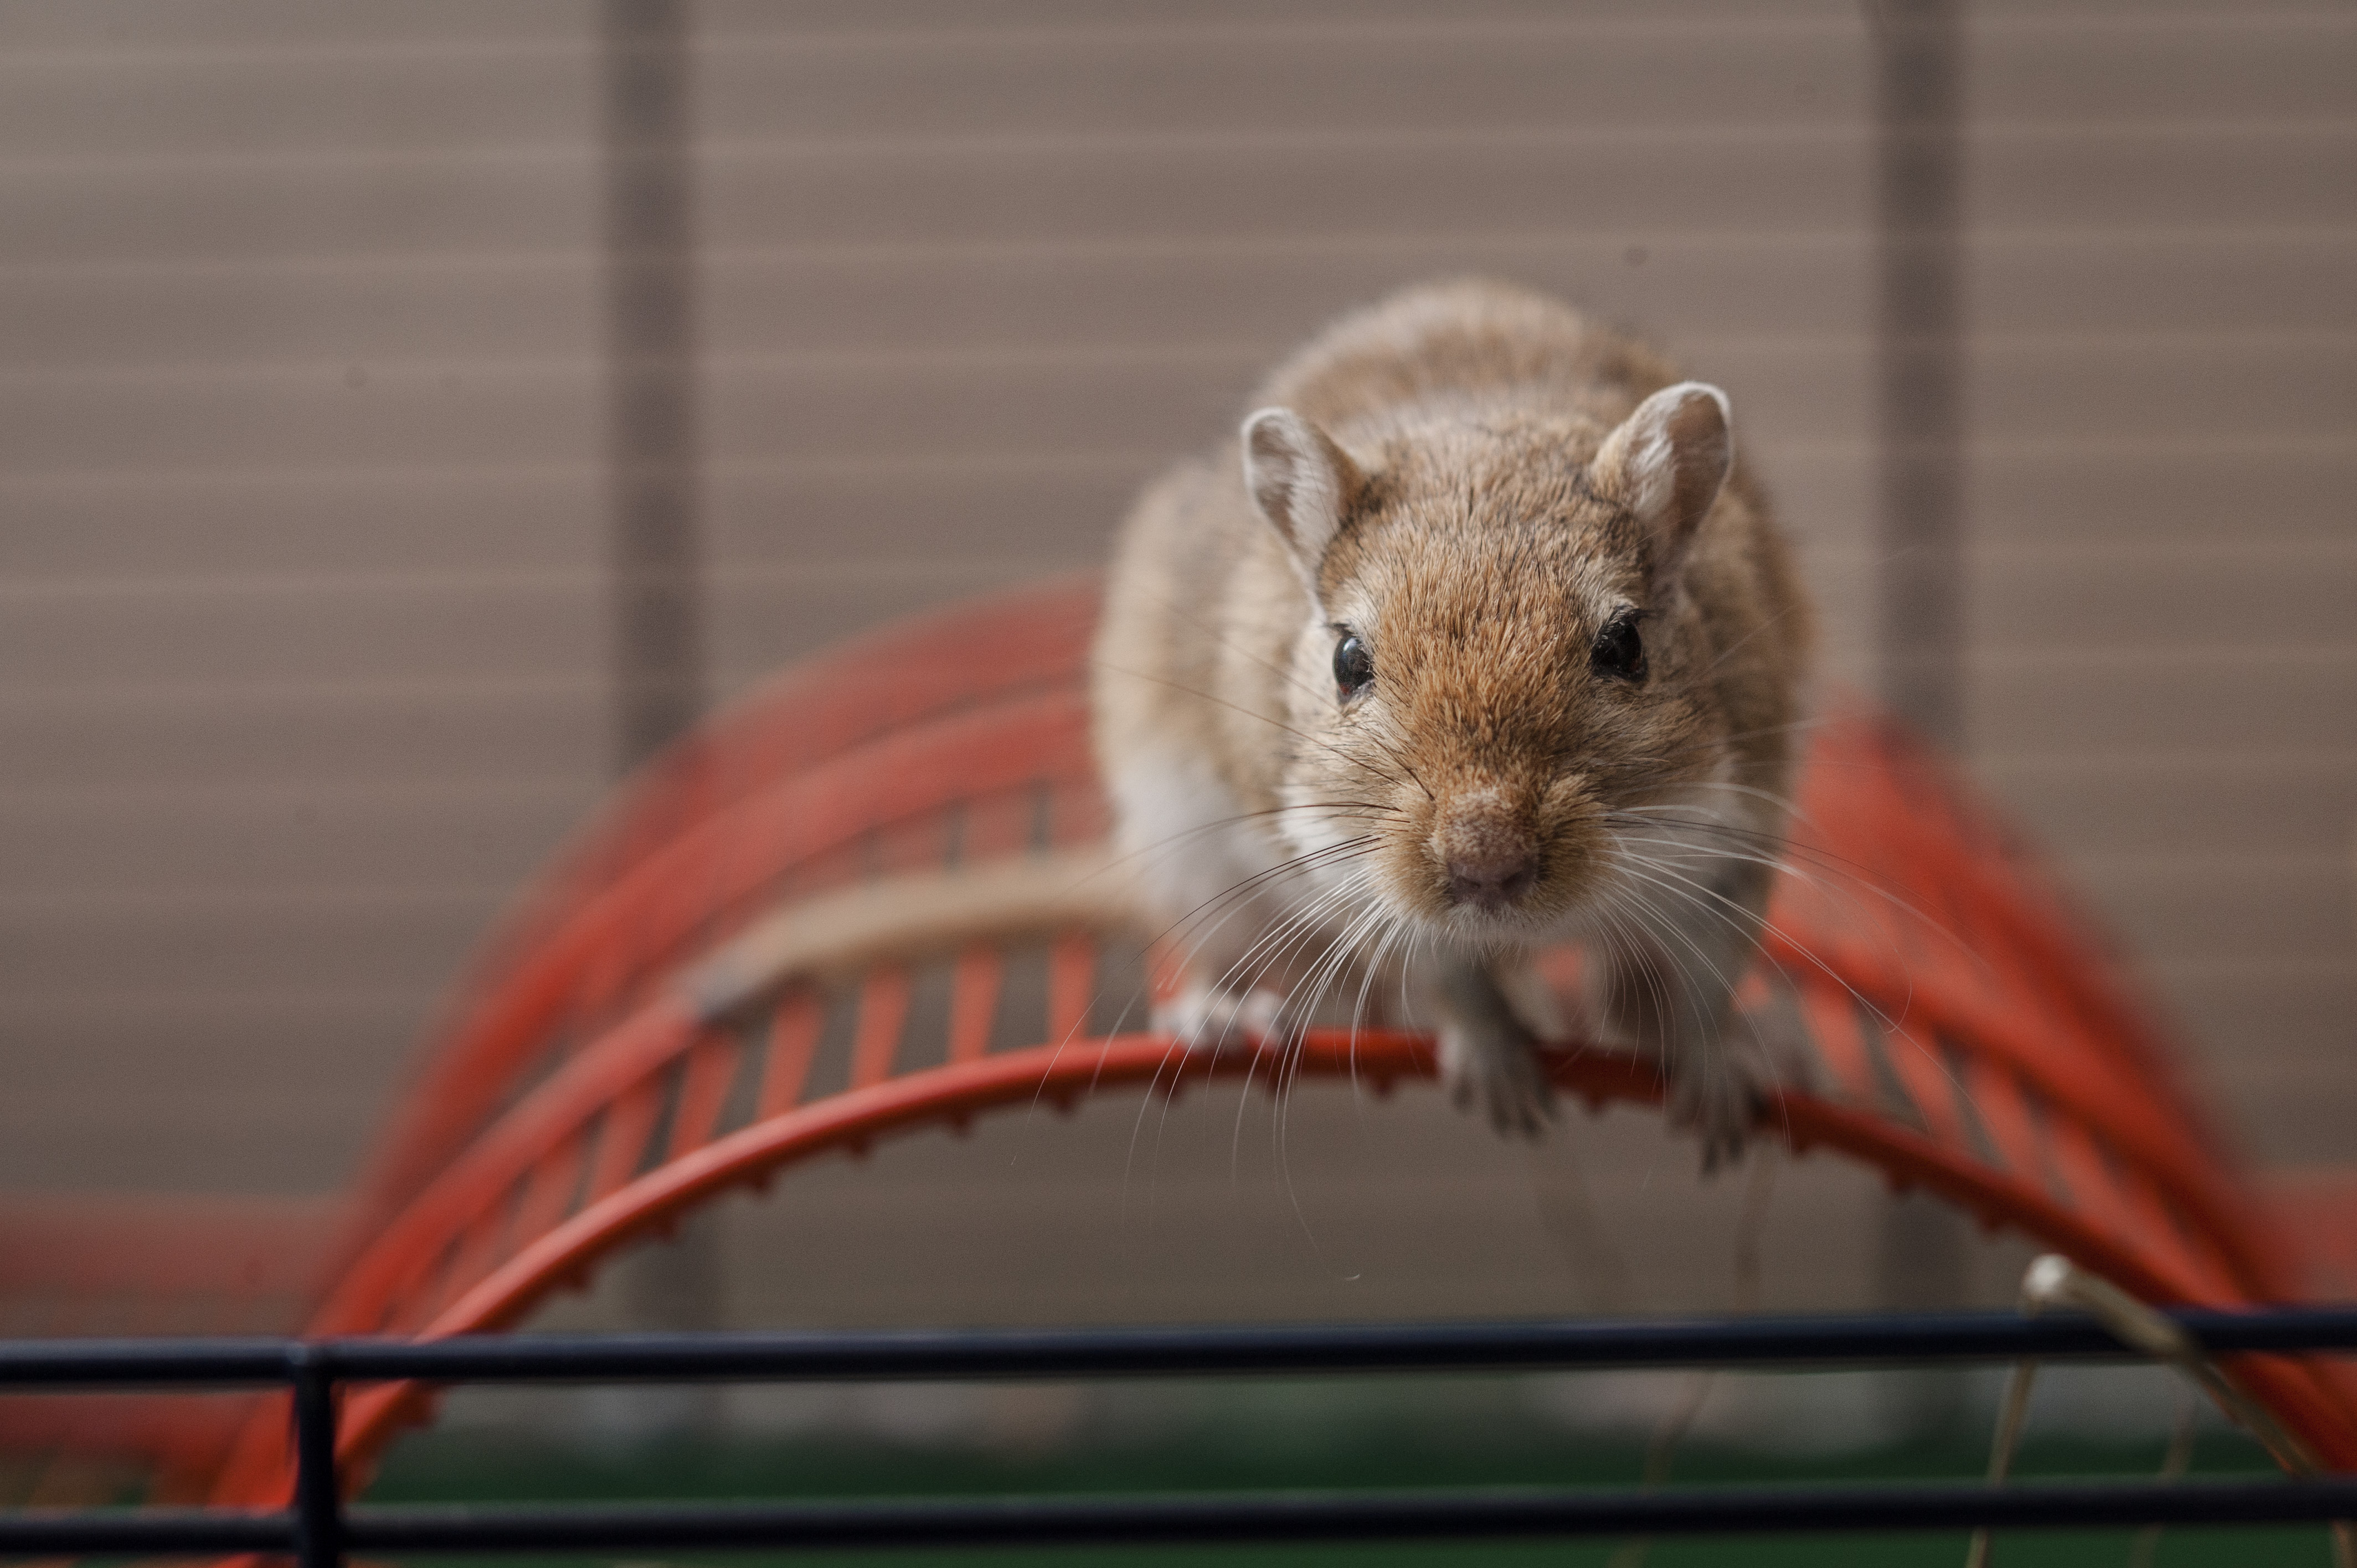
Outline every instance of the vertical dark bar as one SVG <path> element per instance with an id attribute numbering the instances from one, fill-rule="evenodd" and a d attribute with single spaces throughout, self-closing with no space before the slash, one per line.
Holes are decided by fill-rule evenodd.
<path id="1" fill-rule="evenodd" d="M 1963 561 L 1962 128 L 1961 0 L 1869 0 L 1878 59 L 1878 118 L 1880 617 L 1878 648 L 1885 700 L 1900 716 L 1945 749 L 1959 750 L 1964 742 Z"/>
<path id="2" fill-rule="evenodd" d="M 699 518 L 691 14 L 688 0 L 601 0 L 612 405 L 610 429 L 614 516 L 613 575 L 619 760 L 625 769 L 644 760 L 694 724 L 705 702 Z M 651 1330 L 717 1327 L 723 1292 L 717 1240 L 708 1218 L 690 1220 L 672 1244 L 638 1250 L 617 1271 L 633 1324 Z M 717 1391 L 697 1388 L 640 1400 L 643 1417 L 657 1427 L 707 1425 L 718 1416 Z"/>
<path id="3" fill-rule="evenodd" d="M 1867 0 L 1877 56 L 1878 119 L 1879 555 L 1881 563 L 1878 649 L 1884 700 L 1900 718 L 1951 754 L 1964 746 L 1963 553 L 1962 135 L 1963 132 L 1962 0 Z M 1919 1193 L 1893 1197 L 1883 1213 L 1878 1261 L 1879 1295 L 1887 1307 L 1926 1308 L 1961 1305 L 1970 1288 L 1966 1228 L 1955 1209 Z M 1932 1432 L 1953 1424 L 1961 1411 L 1964 1385 L 1953 1369 L 1887 1373 L 1884 1389 L 1900 1430 Z"/>
<path id="4" fill-rule="evenodd" d="M 340 1568 L 343 1562 L 341 1502 L 336 1459 L 337 1424 L 334 1379 L 318 1348 L 302 1344 L 288 1351 L 292 1372 L 294 1435 L 297 1471 L 294 1496 L 298 1568 Z"/>
<path id="5" fill-rule="evenodd" d="M 601 7 L 610 393 L 609 467 L 613 510 L 612 579 L 619 761 L 633 767 L 694 723 L 703 704 L 705 682 L 700 572 L 692 108 L 688 18 L 685 0 L 604 0 Z"/>

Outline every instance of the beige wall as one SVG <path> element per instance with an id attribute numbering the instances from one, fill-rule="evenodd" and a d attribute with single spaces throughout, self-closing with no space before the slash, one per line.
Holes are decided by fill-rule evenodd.
<path id="1" fill-rule="evenodd" d="M 345 1179 L 437 991 L 497 903 L 599 793 L 606 761 L 593 37 L 580 6 L 20 4 L 0 8 L 0 1014 L 9 1082 L 0 1107 L 0 1184 L 311 1189 Z"/>
<path id="2" fill-rule="evenodd" d="M 347 1180 L 440 988 L 500 899 L 598 797 L 608 767 L 595 12 L 585 5 L 128 4 L 0 2 L 0 1187 L 317 1191 Z M 881 616 L 1089 560 L 1140 478 L 1226 428 L 1263 364 L 1339 307 L 1431 273 L 1481 269 L 1543 284 L 1641 325 L 1733 394 L 1744 435 L 1805 548 L 1838 676 L 1867 679 L 1873 599 L 1871 79 L 1866 25 L 1851 5 L 772 5 L 714 1 L 696 14 L 711 639 L 723 691 Z M 2350 525 L 2357 355 L 2357 19 L 2341 5 L 2021 4 L 1969 6 L 1970 734 L 1973 767 L 2057 853 L 2170 1002 L 2239 1127 L 2269 1159 L 2357 1156 L 2351 846 L 2357 803 L 2357 532 Z"/>

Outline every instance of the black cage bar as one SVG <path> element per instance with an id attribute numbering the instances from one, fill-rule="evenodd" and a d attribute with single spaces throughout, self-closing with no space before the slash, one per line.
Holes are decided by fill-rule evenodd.
<path id="1" fill-rule="evenodd" d="M 2137 1360 L 2090 1318 L 1986 1313 L 1781 1316 L 1704 1319 L 970 1332 L 480 1337 L 438 1340 L 113 1339 L 0 1342 L 0 1393 L 39 1387 L 288 1387 L 293 1394 L 297 1483 L 285 1510 L 150 1509 L 17 1511 L 0 1515 L 0 1553 L 254 1552 L 292 1553 L 307 1568 L 340 1563 L 345 1553 L 699 1548 L 817 1548 L 1465 1539 L 1589 1535 L 2319 1522 L 2357 1517 L 2357 1478 L 2212 1481 L 1721 1487 L 1661 1491 L 1526 1488 L 698 1505 L 346 1508 L 335 1466 L 335 1406 L 344 1384 L 412 1379 L 435 1383 L 982 1380 L 1604 1369 L 1667 1366 L 1821 1368 L 2022 1359 Z M 2357 1352 L 2357 1306 L 2170 1314 L 2209 1353 Z"/>

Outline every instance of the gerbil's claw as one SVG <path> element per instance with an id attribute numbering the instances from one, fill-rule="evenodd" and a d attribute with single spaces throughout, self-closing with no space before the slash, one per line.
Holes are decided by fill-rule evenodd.
<path id="1" fill-rule="evenodd" d="M 1481 1109 L 1499 1134 L 1538 1139 L 1556 1114 L 1553 1085 L 1532 1043 L 1522 1036 L 1477 1037 L 1475 1031 L 1446 1026 L 1440 1035 L 1441 1074 L 1453 1105 L 1461 1110 Z"/>
<path id="2" fill-rule="evenodd" d="M 1208 986 L 1189 985 L 1169 1003 L 1156 1009 L 1153 1022 L 1157 1030 L 1170 1033 L 1187 1051 L 1213 1054 L 1232 1047 L 1257 1047 L 1275 1031 L 1282 1000 L 1264 990 L 1239 993 L 1216 991 Z"/>
<path id="3" fill-rule="evenodd" d="M 1673 1126 L 1697 1131 L 1702 1142 L 1702 1170 L 1706 1176 L 1713 1174 L 1723 1165 L 1730 1166 L 1740 1162 L 1750 1134 L 1766 1114 L 1766 1099 L 1748 1067 L 1723 1052 L 1714 1051 L 1702 1060 L 1692 1060 L 1671 1072 L 1667 1112 Z"/>

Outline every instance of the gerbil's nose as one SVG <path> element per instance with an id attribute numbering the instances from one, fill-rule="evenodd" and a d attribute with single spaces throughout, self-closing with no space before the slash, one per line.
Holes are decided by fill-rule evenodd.
<path id="1" fill-rule="evenodd" d="M 1447 872 L 1449 897 L 1453 903 L 1467 904 L 1493 912 L 1507 908 L 1530 889 L 1537 876 L 1536 845 L 1527 828 L 1495 792 L 1484 791 L 1451 802 L 1435 841 Z"/>

